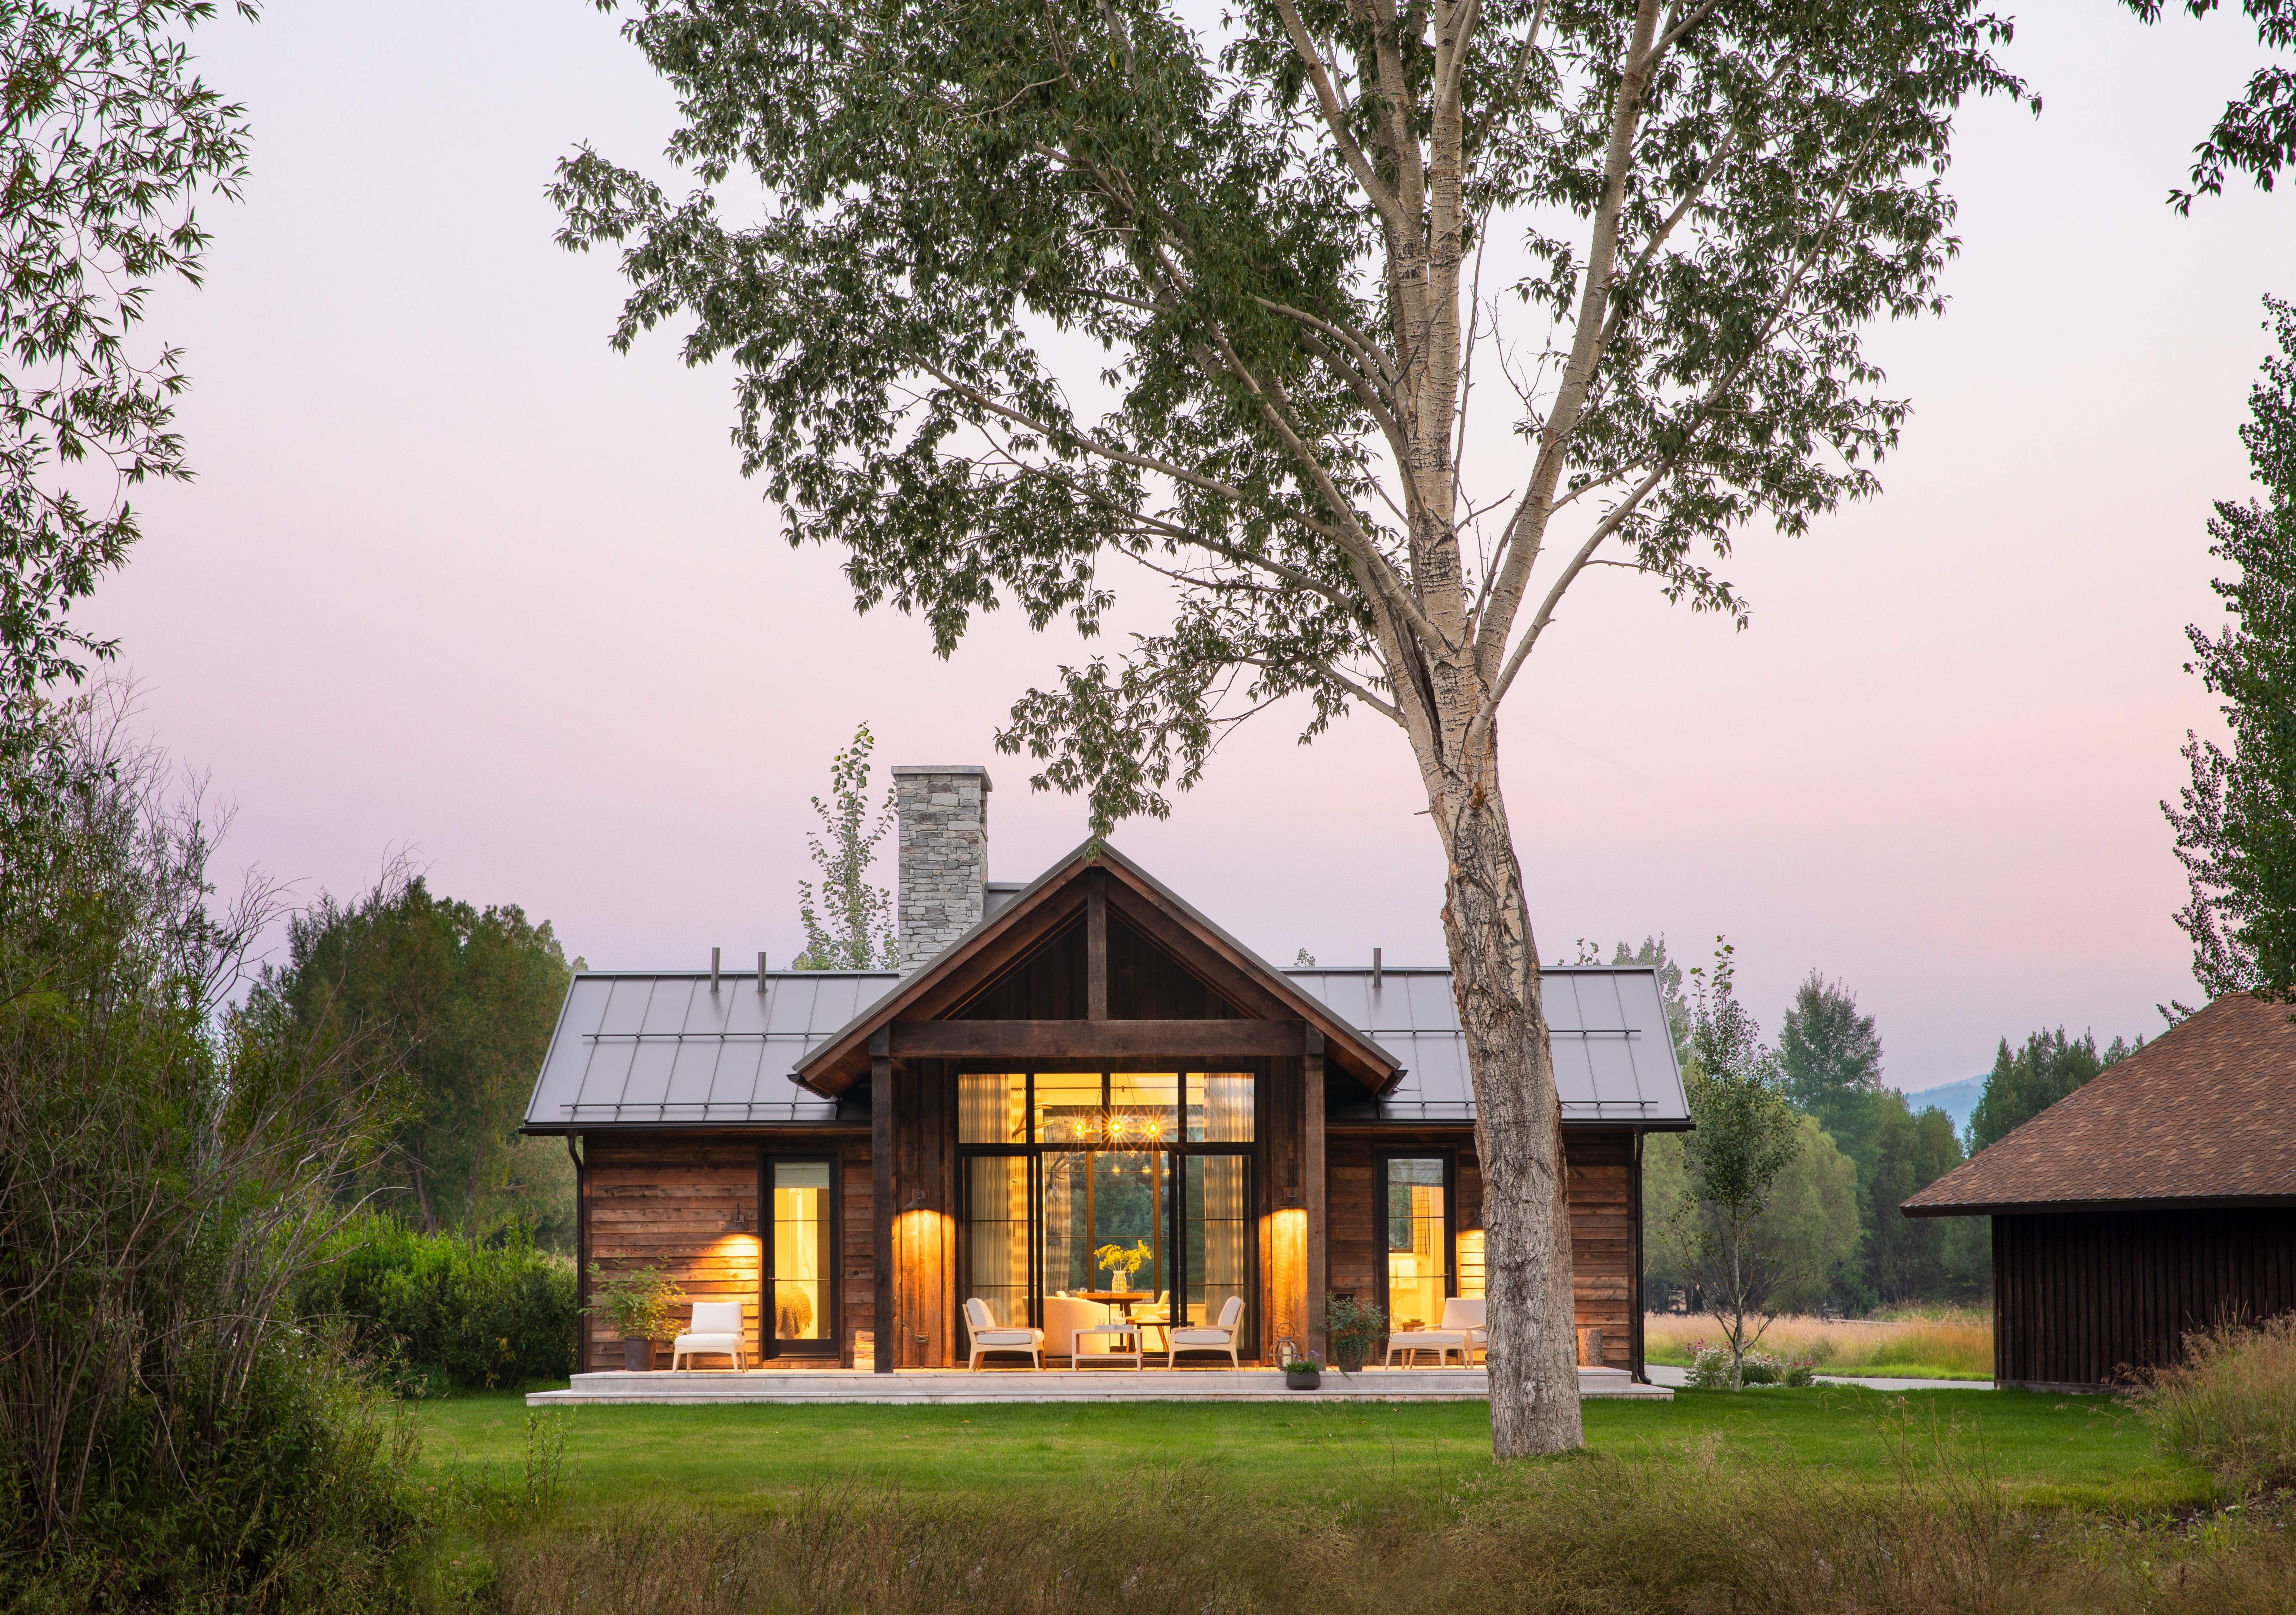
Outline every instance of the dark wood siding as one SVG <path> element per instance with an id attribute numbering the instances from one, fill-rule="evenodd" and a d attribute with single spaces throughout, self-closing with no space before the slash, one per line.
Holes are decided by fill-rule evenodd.
<path id="1" fill-rule="evenodd" d="M 590 1135 L 585 1138 L 584 1243 L 587 1256 L 609 1275 L 632 1267 L 656 1266 L 671 1274 L 692 1300 L 740 1299 L 752 1360 L 758 1354 L 760 1317 L 759 1168 L 761 1148 L 832 1154 L 840 1161 L 842 1308 L 840 1351 L 849 1361 L 851 1332 L 872 1327 L 872 1265 L 869 1242 L 870 1175 L 866 1136 L 843 1132 L 788 1130 L 762 1138 L 671 1133 Z M 585 1317 L 582 1327 L 584 1370 L 618 1368 L 623 1360 L 619 1338 L 603 1318 Z M 726 1226 L 738 1207 L 747 1233 L 729 1232 Z"/>
<path id="2" fill-rule="evenodd" d="M 1627 1131 L 1572 1131 L 1565 1135 L 1567 1187 L 1572 1226 L 1576 1326 L 1584 1353 L 1592 1330 L 1602 1332 L 1601 1363 L 1632 1370 L 1634 1363 L 1634 1162 L 1631 1134 Z M 1378 1292 L 1376 1214 L 1373 1202 L 1375 1160 L 1380 1153 L 1425 1147 L 1452 1152 L 1456 1163 L 1455 1227 L 1464 1230 L 1483 1227 L 1480 1169 L 1471 1129 L 1352 1127 L 1332 1133 L 1328 1151 L 1330 1205 L 1329 1283 L 1333 1292 L 1369 1299 Z"/>
<path id="3" fill-rule="evenodd" d="M 1237 1018 L 1243 1012 L 1208 985 L 1197 972 L 1120 916 L 1111 912 L 1108 919 L 1108 1017 L 1118 1020 L 1226 1020 Z M 1086 924 L 1081 916 L 1061 927 L 971 996 L 952 1019 L 1073 1021 L 1086 1018 L 1088 990 Z"/>
<path id="4" fill-rule="evenodd" d="M 1996 1217 L 1993 1221 L 1997 1379 L 2011 1383 L 2073 1386 L 2110 1382 L 2123 1367 L 2155 1366 L 2177 1357 L 2184 1335 L 2229 1316 L 2254 1320 L 2296 1308 L 2296 1207 L 2247 1209 L 2149 1210 Z"/>
<path id="5" fill-rule="evenodd" d="M 958 1209 L 955 1177 L 955 1084 L 947 1062 L 914 1060 L 896 1067 L 894 1117 L 894 1303 L 897 1324 L 896 1367 L 949 1366 L 955 1348 L 957 1217 Z"/>

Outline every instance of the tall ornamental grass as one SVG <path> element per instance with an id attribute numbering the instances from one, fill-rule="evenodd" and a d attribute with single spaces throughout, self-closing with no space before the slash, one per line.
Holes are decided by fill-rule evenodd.
<path id="1" fill-rule="evenodd" d="M 2228 1322 L 2187 1337 L 2184 1363 L 2152 1373 L 2140 1400 L 2143 1414 L 2161 1448 L 2206 1468 L 2226 1486 L 2244 1493 L 2296 1487 L 2296 1313 L 2251 1327 Z"/>
<path id="2" fill-rule="evenodd" d="M 1993 1372 L 1993 1334 L 1989 1313 L 1943 1310 L 1934 1315 L 1901 1319 L 1832 1320 L 1805 1316 L 1784 1316 L 1773 1321 L 1760 1336 L 1760 1348 L 1783 1358 L 1814 1363 L 1821 1374 L 1989 1379 Z M 1646 1314 L 1646 1349 L 1651 1361 L 1690 1366 L 1693 1342 L 1712 1337 L 1718 1324 L 1710 1315 Z"/>
<path id="3" fill-rule="evenodd" d="M 2202 1522 L 2130 1522 L 2013 1508 L 1985 1452 L 1949 1428 L 1909 1422 L 1875 1433 L 1898 1458 L 1894 1479 L 1879 1485 L 1775 1450 L 1710 1439 L 1659 1461 L 1593 1453 L 1498 1469 L 1464 1485 L 1349 1499 L 1305 1490 L 1245 1497 L 1216 1468 L 1153 1458 L 1055 1493 L 952 1499 L 849 1486 L 763 1503 L 651 1498 L 497 1537 L 483 1587 L 464 1589 L 504 1615 L 1394 1615 L 1394 1611 L 1504 1611 L 1507 1615 L 2285 1615 L 2296 1578 L 2296 1547 L 2274 1521 L 2237 1513 Z"/>
<path id="4" fill-rule="evenodd" d="M 363 1353 L 388 1366 L 400 1379 L 471 1389 L 516 1388 L 530 1381 L 564 1378 L 571 1373 L 576 1348 L 577 1298 L 574 1267 L 570 1258 L 537 1250 L 521 1231 L 481 1242 L 456 1234 L 426 1234 L 387 1216 L 364 1215 L 348 1220 L 328 1244 L 325 1261 L 305 1278 L 295 1297 L 296 1308 L 304 1316 L 335 1320 Z"/>

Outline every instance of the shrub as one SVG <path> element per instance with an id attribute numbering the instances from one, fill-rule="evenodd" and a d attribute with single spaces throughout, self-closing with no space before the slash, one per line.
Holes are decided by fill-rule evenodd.
<path id="1" fill-rule="evenodd" d="M 2225 1484 L 2244 1492 L 2296 1486 L 2296 1314 L 2289 1314 L 2252 1328 L 2223 1322 L 2213 1329 L 2186 1336 L 2185 1363 L 2153 1373 L 2139 1400 L 2143 1414 L 2161 1448 L 2206 1468 Z"/>
<path id="2" fill-rule="evenodd" d="M 1326 1334 L 1335 1365 L 1344 1373 L 1361 1367 L 1378 1340 L 1388 1332 L 1385 1310 L 1375 1304 L 1358 1301 L 1353 1297 L 1327 1292 L 1325 1312 Z"/>
<path id="3" fill-rule="evenodd" d="M 572 1371 L 576 1340 L 576 1286 L 572 1262 L 537 1249 L 519 1232 L 486 1244 L 455 1234 L 427 1234 L 385 1216 L 365 1216 L 349 1223 L 330 1249 L 331 1262 L 298 1290 L 297 1309 L 306 1316 L 339 1318 L 359 1349 L 391 1364 L 403 1374 L 467 1388 L 515 1387 L 532 1380 L 564 1378 Z"/>
<path id="4" fill-rule="evenodd" d="M 589 1311 L 606 1319 L 610 1328 L 626 1340 L 665 1341 L 676 1335 L 672 1312 L 685 1298 L 681 1289 L 661 1268 L 644 1267 L 609 1275 L 594 1261 L 589 1268 L 594 1297 Z"/>
<path id="5" fill-rule="evenodd" d="M 1806 1388 L 1815 1382 L 1815 1365 L 1808 1361 L 1796 1361 L 1758 1351 L 1745 1353 L 1741 1378 L 1745 1386 L 1775 1385 Z M 1693 1362 L 1687 1383 L 1693 1389 L 1726 1390 L 1733 1388 L 1732 1361 L 1727 1347 L 1693 1342 Z"/>
<path id="6" fill-rule="evenodd" d="M 127 698 L 116 691 L 75 704 L 54 836 L 29 860 L 0 849 L 0 1610 L 13 1611 L 370 1610 L 392 1601 L 398 1547 L 413 1531 L 410 1430 L 361 1378 L 335 1331 L 299 1328 L 288 1299 L 322 1259 L 353 1184 L 378 1149 L 390 1070 L 365 1049 L 281 1037 L 275 1021 L 227 999 L 255 940 L 277 916 L 270 889 L 255 881 L 234 902 L 216 902 L 207 868 L 215 828 L 195 795 L 177 797 L 166 755 L 126 740 Z"/>

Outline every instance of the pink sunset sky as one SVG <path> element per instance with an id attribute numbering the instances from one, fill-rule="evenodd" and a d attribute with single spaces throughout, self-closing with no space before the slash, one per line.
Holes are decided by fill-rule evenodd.
<path id="1" fill-rule="evenodd" d="M 443 893 L 526 907 L 595 966 L 683 966 L 793 955 L 805 836 L 830 755 L 865 718 L 885 762 L 988 763 L 992 877 L 1026 880 L 1085 834 L 1078 802 L 1029 792 L 1025 762 L 995 756 L 989 737 L 1016 694 L 1080 649 L 1000 613 L 943 664 L 913 620 L 855 615 L 832 553 L 791 552 L 728 445 L 729 377 L 684 369 L 666 337 L 617 357 L 604 342 L 622 293 L 612 262 L 559 251 L 544 190 L 556 158 L 584 138 L 625 161 L 653 159 L 672 123 L 668 94 L 586 0 L 288 4 L 255 26 L 220 22 L 196 41 L 207 77 L 251 110 L 257 155 L 243 205 L 213 208 L 209 284 L 156 303 L 154 332 L 187 348 L 195 386 L 180 417 L 201 480 L 145 499 L 146 544 L 86 612 L 87 627 L 120 636 L 152 731 L 241 808 L 225 858 L 348 895 L 407 848 Z M 1951 184 L 1964 205 L 1946 318 L 1877 332 L 1872 348 L 1916 410 L 1881 498 L 1790 541 L 1750 535 L 1730 569 L 1755 603 L 1751 631 L 1668 607 L 1646 579 L 1606 573 L 1573 598 L 1551 652 L 1509 707 L 1506 780 L 1543 957 L 1663 931 L 1687 963 L 1730 935 L 1745 996 L 1769 1030 L 1811 967 L 1844 979 L 1879 1019 L 1890 1081 L 1914 1090 L 1983 1070 L 1998 1040 L 2045 1024 L 2151 1034 L 2160 1000 L 2194 993 L 2174 910 L 2183 885 L 2157 803 L 2181 782 L 2180 743 L 2214 709 L 2182 666 L 2185 622 L 2217 619 L 2204 525 L 2210 501 L 2249 491 L 2237 430 L 2265 344 L 2259 296 L 2296 293 L 2296 195 L 2236 192 L 2179 219 L 2162 201 L 2221 102 L 2260 58 L 2237 18 L 2144 29 L 2108 0 L 2048 0 L 2021 9 L 2010 61 L 2047 100 L 2039 119 L 1998 104 L 1964 113 Z M 1304 750 L 1279 714 L 1238 734 L 1168 822 L 1121 827 L 1115 840 L 1269 958 L 1439 963 L 1440 863 L 1401 737 L 1368 716 Z"/>

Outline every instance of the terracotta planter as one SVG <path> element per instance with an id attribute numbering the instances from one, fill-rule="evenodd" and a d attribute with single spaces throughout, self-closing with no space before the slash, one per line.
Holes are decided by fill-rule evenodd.
<path id="1" fill-rule="evenodd" d="M 1320 1388 L 1320 1372 L 1313 1368 L 1304 1371 L 1285 1371 L 1285 1382 L 1287 1389 L 1298 1390 L 1313 1390 Z"/>
<path id="2" fill-rule="evenodd" d="M 654 1342 L 650 1340 L 625 1338 L 623 1341 L 625 1372 L 650 1372 L 652 1367 Z"/>

